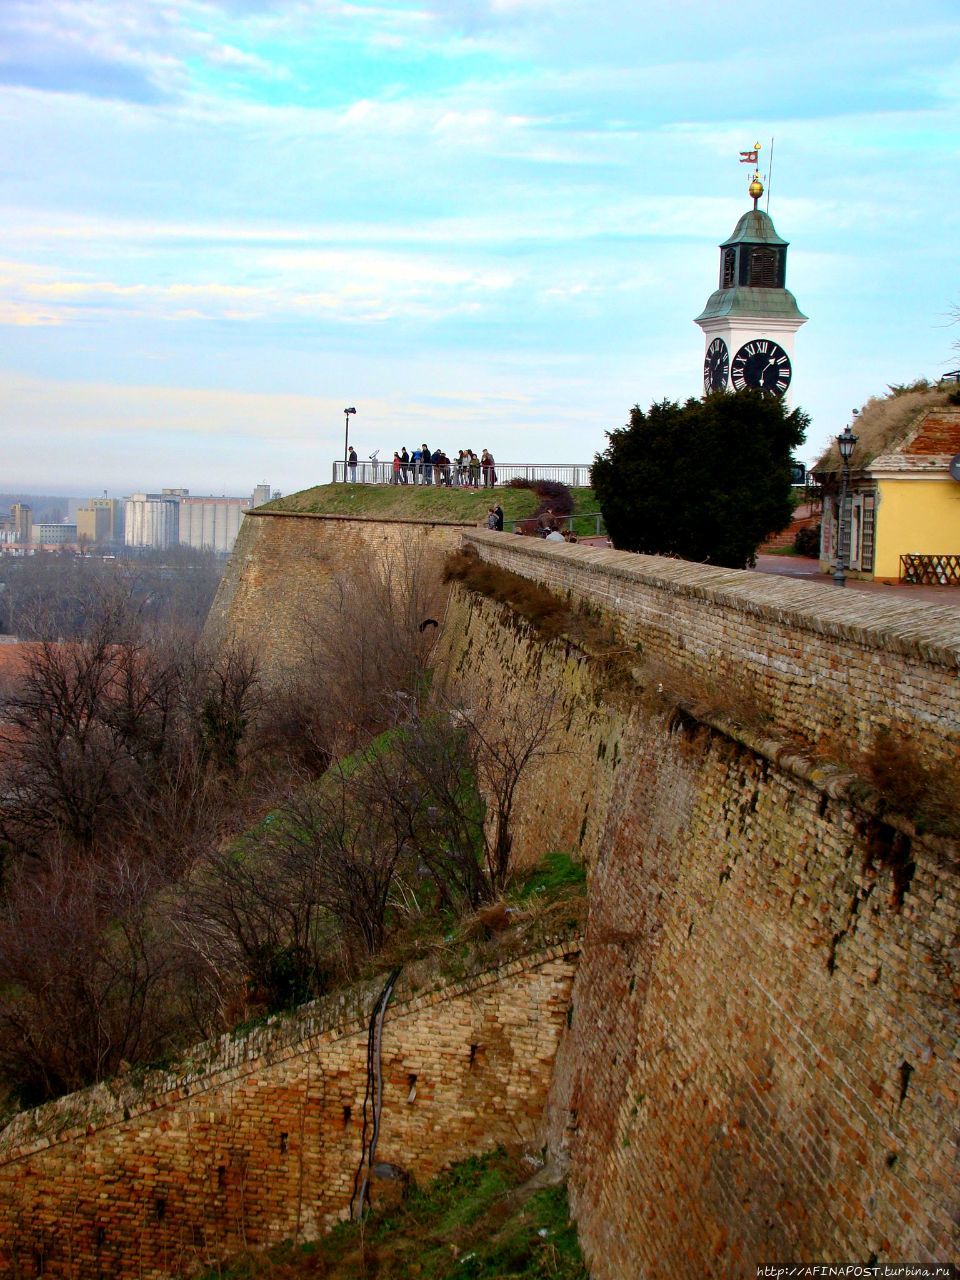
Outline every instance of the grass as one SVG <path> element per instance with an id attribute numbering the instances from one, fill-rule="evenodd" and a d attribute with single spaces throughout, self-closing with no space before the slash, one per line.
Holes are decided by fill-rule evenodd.
<path id="1" fill-rule="evenodd" d="M 554 899 L 569 892 L 585 892 L 586 870 L 584 864 L 567 852 L 556 851 L 548 853 L 541 859 L 540 863 L 519 880 L 513 894 L 516 901 L 523 902 L 536 895 Z"/>
<path id="2" fill-rule="evenodd" d="M 328 484 L 307 489 L 274 501 L 259 509 L 266 512 L 280 511 L 362 517 L 373 519 L 402 519 L 474 524 L 485 522 L 489 507 L 494 500 L 502 506 L 506 523 L 531 516 L 540 502 L 533 490 L 503 486 L 492 491 L 432 486 L 407 486 L 344 484 Z M 590 536 L 596 533 L 594 515 L 599 509 L 593 488 L 570 489 L 573 499 L 574 531 L 580 536 Z"/>
<path id="3" fill-rule="evenodd" d="M 363 517 L 373 519 L 402 519 L 474 524 L 484 521 L 493 502 L 498 502 L 503 509 L 505 520 L 521 519 L 534 511 L 537 501 L 536 495 L 529 490 L 500 487 L 493 491 L 433 486 L 409 486 L 345 484 L 330 484 L 307 489 L 277 500 L 261 508 L 264 512 L 281 511 Z"/>
<path id="4" fill-rule="evenodd" d="M 453 1277 L 480 1280 L 588 1280 L 562 1185 L 543 1185 L 541 1178 L 529 1179 L 530 1168 L 520 1152 L 501 1149 L 465 1160 L 421 1189 L 414 1186 L 399 1204 L 372 1213 L 363 1224 L 342 1224 L 318 1242 L 296 1247 L 290 1244 L 236 1261 L 229 1269 L 210 1272 L 204 1280 L 285 1280 L 296 1277 L 327 1277 L 331 1280 L 405 1280 L 409 1277 L 437 1280 Z"/>

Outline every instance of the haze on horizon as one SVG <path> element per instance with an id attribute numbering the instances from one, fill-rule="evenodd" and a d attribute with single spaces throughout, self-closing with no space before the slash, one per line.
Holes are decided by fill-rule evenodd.
<path id="1" fill-rule="evenodd" d="M 735 8 L 696 0 L 656 8 L 619 0 L 6 0 L 0 10 L 0 135 L 5 156 L 0 257 L 0 402 L 4 432 L 3 490 L 75 493 L 185 486 L 197 493 L 246 493 L 263 478 L 286 493 L 325 480 L 343 445 L 343 406 L 358 406 L 352 438 L 362 456 L 400 446 L 490 447 L 500 461 L 588 461 L 636 402 L 700 395 L 703 340 L 694 318 L 716 283 L 719 245 L 749 203 L 737 151 L 775 137 L 771 213 L 791 247 L 787 282 L 810 321 L 797 335 L 793 399 L 814 417 L 804 456 L 813 458 L 862 401 L 892 384 L 955 369 L 956 244 L 960 241 L 960 10 L 945 0 L 774 6 L 750 0 Z"/>

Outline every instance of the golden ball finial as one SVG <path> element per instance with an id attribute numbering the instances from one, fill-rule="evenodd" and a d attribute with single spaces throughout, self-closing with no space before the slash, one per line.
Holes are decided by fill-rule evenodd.
<path id="1" fill-rule="evenodd" d="M 764 188 L 758 174 L 755 174 L 748 187 L 748 192 L 750 196 L 754 201 L 758 201 L 763 194 Z"/>

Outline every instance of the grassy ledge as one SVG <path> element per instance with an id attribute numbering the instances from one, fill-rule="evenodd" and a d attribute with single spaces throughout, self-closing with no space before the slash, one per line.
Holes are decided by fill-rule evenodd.
<path id="1" fill-rule="evenodd" d="M 411 1185 L 406 1195 L 393 1205 L 376 1210 L 361 1224 L 342 1224 L 318 1242 L 298 1246 L 288 1243 L 263 1253 L 247 1255 L 227 1268 L 208 1272 L 203 1280 L 256 1280 L 327 1276 L 332 1280 L 405 1280 L 409 1277 L 437 1280 L 453 1277 L 474 1280 L 589 1280 L 569 1214 L 565 1187 L 549 1179 L 545 1170 L 531 1177 L 534 1166 L 522 1152 L 499 1150 L 463 1161 L 422 1188 Z"/>
<path id="2" fill-rule="evenodd" d="M 493 491 L 433 486 L 407 486 L 348 484 L 331 484 L 313 487 L 277 500 L 258 509 L 267 513 L 275 511 L 360 517 L 380 519 L 434 520 L 442 522 L 475 524 L 484 521 L 491 505 L 499 502 L 507 520 L 522 518 L 532 513 L 537 503 L 536 495 L 531 490 L 500 488 Z"/>
<path id="3" fill-rule="evenodd" d="M 532 516 L 540 500 L 532 490 L 505 486 L 493 490 L 438 487 L 348 484 L 327 484 L 307 489 L 276 500 L 257 509 L 265 513 L 275 512 L 317 514 L 374 519 L 428 520 L 449 523 L 484 523 L 490 504 L 500 503 L 507 522 Z M 596 512 L 597 504 L 593 489 L 575 488 L 570 490 L 574 503 L 574 515 Z M 594 521 L 585 521 L 578 531 L 585 534 L 594 531 Z"/>

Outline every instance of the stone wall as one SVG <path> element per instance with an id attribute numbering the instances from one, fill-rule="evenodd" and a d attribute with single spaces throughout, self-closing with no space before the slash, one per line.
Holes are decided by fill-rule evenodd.
<path id="1" fill-rule="evenodd" d="M 381 988 L 379 984 L 325 1000 L 243 1037 L 198 1047 L 197 1060 L 138 1089 L 126 1079 L 69 1097 L 18 1118 L 0 1139 L 0 1274 L 115 1280 L 188 1274 L 239 1250 L 289 1238 L 309 1239 L 341 1217 L 350 1203 L 361 1147 L 369 1012 Z M 501 1142 L 541 1145 L 543 1112 L 556 1047 L 565 1025 L 576 954 L 575 944 L 556 943 L 538 954 L 424 994 L 400 985 L 386 1015 L 383 1036 L 384 1103 L 377 1158 L 424 1180 L 448 1163 Z"/>
<path id="2" fill-rule="evenodd" d="M 207 622 L 206 635 L 216 642 L 228 634 L 244 642 L 258 655 L 268 684 L 302 657 L 320 607 L 334 575 L 351 573 L 363 561 L 406 558 L 411 564 L 421 555 L 436 568 L 446 553 L 458 545 L 463 531 L 474 526 L 393 520 L 387 521 L 253 510 L 246 515 Z"/>
<path id="3" fill-rule="evenodd" d="M 501 691 L 503 716 L 522 714 L 523 702 L 559 697 L 567 730 L 563 753 L 543 760 L 534 793 L 524 797 L 520 856 L 553 847 L 579 847 L 590 867 L 588 923 L 574 992 L 571 1030 L 561 1046 L 551 1092 L 550 1145 L 568 1161 L 571 1199 L 594 1280 L 663 1280 L 752 1276 L 760 1263 L 948 1260 L 957 1255 L 957 932 L 960 910 L 956 845 L 888 825 L 854 802 L 855 790 L 768 736 L 760 743 L 658 710 L 655 698 L 608 699 L 603 671 L 569 640 L 543 644 L 504 607 L 458 588 L 451 602 L 442 654 L 451 682 L 466 690 L 483 680 Z M 872 601 L 847 593 L 840 617 L 819 617 L 809 590 L 758 599 L 750 577 L 656 562 L 666 587 L 637 580 L 608 554 L 469 534 L 484 556 L 592 602 L 608 597 L 644 648 L 666 653 L 675 636 L 699 673 L 710 660 L 731 679 L 764 681 L 775 709 L 802 707 L 812 728 L 824 689 L 848 681 L 847 656 L 860 654 L 863 706 L 843 708 L 833 725 L 863 743 L 876 716 L 886 715 L 943 753 L 957 727 L 943 610 L 921 607 L 888 617 L 886 639 Z M 939 702 L 914 707 L 905 690 L 939 688 Z M 871 681 L 874 661 L 887 677 Z"/>

